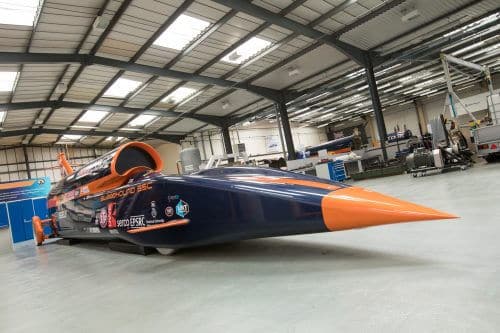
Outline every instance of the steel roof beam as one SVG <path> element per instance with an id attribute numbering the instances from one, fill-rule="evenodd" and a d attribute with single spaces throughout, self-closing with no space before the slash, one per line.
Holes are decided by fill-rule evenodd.
<path id="1" fill-rule="evenodd" d="M 187 10 L 194 0 L 186 0 L 178 7 L 156 31 L 127 62 L 131 63 L 135 63 L 154 43 L 161 35 L 183 12 Z M 90 102 L 91 104 L 95 104 L 106 92 L 125 72 L 125 70 L 119 70 L 106 84 Z M 118 106 L 124 106 L 129 100 L 129 96 L 134 96 L 144 88 L 155 76 L 153 76 L 133 91 L 126 96 Z M 82 112 L 69 124 L 68 128 L 76 123 L 86 110 L 82 110 Z M 134 119 L 140 115 L 138 112 L 132 119 Z"/>
<path id="2" fill-rule="evenodd" d="M 376 17 L 381 15 L 390 10 L 400 5 L 407 0 L 394 0 L 392 1 L 388 1 L 370 11 L 358 18 L 352 23 L 345 26 L 339 30 L 334 32 L 332 36 L 338 38 L 344 34 L 360 26 Z"/>
<path id="3" fill-rule="evenodd" d="M 27 53 L 5 52 L 0 52 L 0 64 L 41 64 L 64 63 L 79 63 L 86 66 L 95 65 L 99 65 L 121 69 L 126 71 L 172 78 L 178 79 L 184 81 L 195 82 L 207 85 L 212 85 L 246 90 L 274 101 L 280 100 L 280 93 L 278 90 L 257 86 L 244 82 L 239 82 L 173 70 L 123 61 L 104 57 L 85 54 L 63 54 L 41 53 Z"/>
<path id="4" fill-rule="evenodd" d="M 103 137 L 112 136 L 117 136 L 124 137 L 130 139 L 137 139 L 143 136 L 143 134 L 139 132 L 135 132 L 121 131 L 117 132 L 109 131 L 98 131 L 76 130 L 57 129 L 51 128 L 27 128 L 27 129 L 8 131 L 4 131 L 0 132 L 0 137 L 10 137 L 26 135 L 55 134 L 53 135 L 71 135 L 94 136 L 105 136 Z M 148 136 L 151 138 L 163 140 L 171 142 L 178 143 L 184 138 L 184 135 L 170 135 L 156 134 L 152 134 Z"/>
<path id="5" fill-rule="evenodd" d="M 53 96 L 56 90 L 60 83 L 66 75 L 71 65 L 67 64 L 58 79 L 47 99 L 48 101 Z M 78 46 L 74 49 L 76 50 L 75 54 L 79 53 L 85 42 L 90 35 L 93 31 L 93 25 L 89 25 L 82 39 L 80 39 Z M 106 0 L 96 13 L 96 17 L 102 16 L 105 11 L 111 0 Z M 77 79 L 73 78 L 81 73 L 80 69 L 72 77 L 70 82 L 71 86 Z M 53 112 L 51 109 L 45 118 L 44 117 L 43 124 L 49 119 Z M 60 95 L 60 99 L 62 100 L 71 87 L 69 84 L 66 91 Z M 34 118 L 36 121 L 39 117 L 44 109 L 40 109 Z M 44 8 L 45 3 L 43 3 L 40 11 L 40 16 Z M 30 144 L 35 137 L 35 136 L 32 136 L 29 140 Z M 34 121 L 31 125 L 34 126 Z M 30 52 L 27 49 L 26 52 Z"/>
<path id="6" fill-rule="evenodd" d="M 111 113 L 115 113 L 136 114 L 141 113 L 166 117 L 173 117 L 193 119 L 217 126 L 221 126 L 225 124 L 225 118 L 221 117 L 207 115 L 183 113 L 170 110 L 149 109 L 145 110 L 141 108 L 118 106 L 113 106 L 89 103 L 82 103 L 66 101 L 32 101 L 30 102 L 26 102 L 6 103 L 0 104 L 0 110 L 4 111 L 25 110 L 25 109 L 52 108 L 56 109 L 60 108 L 83 109 L 87 109 L 110 112 Z"/>
<path id="7" fill-rule="evenodd" d="M 311 27 L 292 20 L 244 0 L 213 0 L 213 1 L 225 6 L 245 13 L 267 22 L 281 27 L 331 46 L 340 51 L 364 67 L 365 64 L 364 55 L 367 52 L 352 45 L 344 42 L 330 35 L 324 33 Z"/>
<path id="8" fill-rule="evenodd" d="M 194 74 L 199 74 L 206 70 L 249 40 L 271 26 L 271 22 L 264 22 L 251 32 L 239 40 L 210 61 L 198 69 Z M 294 32 L 267 50 L 223 75 L 221 78 L 227 78 L 259 59 L 263 56 L 277 49 L 300 35 Z M 312 28 L 334 15 L 340 12 L 358 0 L 346 0 L 340 4 L 309 23 L 308 26 Z M 200 106 L 189 111 L 189 113 L 195 113 L 207 106 L 231 94 L 235 89 L 229 89 L 221 95 L 217 96 Z M 283 16 L 288 14 L 306 2 L 306 0 L 299 0 L 293 2 L 278 13 Z M 154 105 L 177 87 L 177 85 L 153 101 L 150 105 Z M 286 64 L 304 54 L 301 50 L 300 55 L 295 54 L 284 60 Z M 242 81 L 249 84 L 258 78 L 257 75 Z M 162 130 L 175 124 L 178 121 L 173 121 L 158 130 Z M 293 95 L 293 92 L 284 91 L 285 98 Z M 323 43 L 316 42 L 311 50 L 320 46 Z M 261 77 L 268 73 L 266 73 L 258 76 Z M 230 13 L 235 12 L 234 8 Z M 229 114 L 225 117 L 229 119 Z M 274 64 L 271 68 L 275 68 Z M 281 61 L 279 64 L 283 65 Z M 209 88 L 212 86 L 206 86 Z"/>

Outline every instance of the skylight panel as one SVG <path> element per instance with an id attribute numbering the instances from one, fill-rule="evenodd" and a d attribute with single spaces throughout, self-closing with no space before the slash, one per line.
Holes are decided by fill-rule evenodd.
<path id="1" fill-rule="evenodd" d="M 123 98 L 133 91 L 138 88 L 141 83 L 141 82 L 128 79 L 120 78 L 105 91 L 104 97 L 108 97 Z"/>
<path id="2" fill-rule="evenodd" d="M 221 59 L 223 61 L 235 64 L 241 64 L 262 51 L 268 47 L 272 43 L 258 37 L 254 37 L 249 40 L 237 48 L 232 52 Z"/>
<path id="3" fill-rule="evenodd" d="M 87 123 L 99 123 L 102 119 L 108 115 L 108 112 L 104 111 L 88 110 L 82 115 L 78 121 L 78 122 Z"/>
<path id="4" fill-rule="evenodd" d="M 18 74 L 17 72 L 0 72 L 0 92 L 9 92 L 13 90 L 13 88 L 16 78 Z M 0 5 L 1 7 L 1 2 Z"/>
<path id="5" fill-rule="evenodd" d="M 180 87 L 178 88 L 163 99 L 162 102 L 164 102 L 172 104 L 178 104 L 183 101 L 192 96 L 196 93 L 196 90 L 192 88 L 184 87 Z"/>
<path id="6" fill-rule="evenodd" d="M 78 141 L 84 137 L 82 135 L 66 134 L 61 137 L 62 142 L 63 141 Z"/>
<path id="7" fill-rule="evenodd" d="M 112 141 L 118 142 L 123 140 L 125 138 L 123 137 L 119 137 L 121 136 L 117 137 L 110 136 L 108 137 L 104 140 L 109 142 Z"/>
<path id="8" fill-rule="evenodd" d="M 39 0 L 0 0 L 0 24 L 16 25 L 29 26 L 33 26 L 35 18 L 37 13 L 37 9 L 39 4 Z"/>
<path id="9" fill-rule="evenodd" d="M 186 15 L 182 14 L 166 29 L 153 44 L 177 50 L 181 50 L 206 29 L 210 24 L 209 22 Z"/>
<path id="10" fill-rule="evenodd" d="M 157 116 L 149 115 L 141 115 L 136 118 L 132 120 L 129 124 L 129 126 L 135 127 L 139 126 L 143 126 L 153 121 L 156 117 Z"/>

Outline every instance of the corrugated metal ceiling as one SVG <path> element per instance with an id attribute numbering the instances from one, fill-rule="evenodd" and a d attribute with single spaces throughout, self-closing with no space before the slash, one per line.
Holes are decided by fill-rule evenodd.
<path id="1" fill-rule="evenodd" d="M 136 62 L 161 68 L 170 63 L 171 69 L 214 77 L 223 77 L 235 81 L 244 81 L 273 66 L 278 66 L 274 71 L 256 79 L 254 84 L 276 89 L 291 87 L 301 89 L 315 85 L 355 66 L 346 56 L 329 46 L 316 48 L 292 61 L 286 62 L 302 50 L 312 46 L 315 41 L 278 26 L 268 24 L 263 20 L 244 13 L 232 13 L 230 9 L 209 0 L 192 1 L 184 13 L 214 24 L 225 17 L 230 18 L 183 56 L 177 57 L 181 52 L 152 44 L 140 54 Z M 119 18 L 115 16 L 126 0 L 45 0 L 35 30 L 25 26 L 0 25 L 0 52 L 88 53 L 103 35 L 102 45 L 96 50 L 99 56 L 129 61 L 165 22 L 184 2 L 180 0 L 132 0 Z M 95 65 L 85 66 L 79 75 L 75 76 L 80 65 L 52 64 L 38 65 L 0 65 L 0 71 L 21 71 L 15 92 L 0 92 L 1 103 L 55 100 L 63 96 L 65 101 L 89 103 L 102 93 L 119 69 Z M 419 1 L 406 1 L 359 26 L 354 25 L 341 39 L 363 49 L 371 48 L 470 2 L 465 0 Z M 200 114 L 223 116 L 235 112 L 237 116 L 252 112 L 271 102 L 267 101 L 252 103 L 262 98 L 240 90 L 221 99 L 217 97 L 227 92 L 228 88 L 210 87 L 197 83 L 186 83 L 182 85 L 204 91 L 186 103 L 173 108 L 160 102 L 154 108 L 189 113 L 195 109 Z M 145 108 L 179 84 L 180 80 L 163 77 L 153 80 L 151 75 L 125 72 L 119 77 L 148 83 L 130 98 L 122 99 L 101 97 L 96 101 L 100 104 Z M 201 72 L 202 67 L 256 29 L 260 31 L 257 36 L 276 44 L 288 37 L 288 42 L 246 64 L 239 66 L 218 60 Z M 43 125 L 66 128 L 76 121 L 82 110 L 45 108 L 38 110 L 9 111 L 3 125 L 3 131 L 32 127 L 37 120 L 48 118 Z M 459 25 L 463 19 L 478 16 L 499 6 L 496 0 L 485 0 L 450 17 L 423 28 L 380 48 L 393 51 L 418 38 L 453 24 Z M 391 2 L 378 0 L 356 0 L 330 17 L 326 17 L 313 28 L 328 34 L 352 24 L 377 7 Z M 286 14 L 287 18 L 306 25 L 345 2 L 341 0 L 307 0 Z M 203 125 L 198 119 L 184 119 L 165 129 L 175 118 L 165 117 L 143 130 L 185 134 Z M 116 130 L 138 114 L 114 114 L 98 125 L 101 129 Z M 278 14 L 295 3 L 291 0 L 256 0 L 252 3 Z M 401 21 L 401 10 L 414 4 L 422 14 L 417 20 L 407 23 Z M 38 135 L 32 143 L 49 143 L 58 136 L 52 135 Z M 90 29 L 100 10 L 104 27 Z M 294 66 L 300 69 L 300 75 L 290 77 L 287 70 Z M 116 24 L 108 32 L 104 26 L 116 17 Z M 72 86 L 67 90 L 55 88 L 59 82 Z M 1 138 L 0 144 L 11 144 L 15 139 Z M 102 142 L 92 137 L 85 139 L 85 143 Z M 223 110 L 222 102 L 229 102 Z M 18 144 L 25 137 L 18 137 Z"/>

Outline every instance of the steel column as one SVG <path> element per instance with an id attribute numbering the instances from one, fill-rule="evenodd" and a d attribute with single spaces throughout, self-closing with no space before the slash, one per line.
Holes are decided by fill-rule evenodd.
<path id="1" fill-rule="evenodd" d="M 296 157 L 292 134 L 289 120 L 285 101 L 284 99 L 275 105 L 277 110 L 280 116 L 281 128 L 282 126 L 285 141 L 288 154 L 288 160 L 292 160 L 296 159 Z"/>
<path id="2" fill-rule="evenodd" d="M 276 108 L 276 119 L 277 127 L 280 139 L 281 146 L 284 159 L 286 159 L 287 158 L 286 153 L 285 141 L 284 140 L 283 133 L 281 125 L 281 120 L 279 116 L 278 108 Z"/>
<path id="3" fill-rule="evenodd" d="M 365 61 L 366 75 L 368 83 L 376 122 L 377 126 L 382 153 L 385 163 L 388 159 L 386 147 L 386 140 L 387 136 L 385 124 L 380 100 L 376 81 L 374 72 L 372 59 L 369 54 L 365 54 Z"/>
<path id="4" fill-rule="evenodd" d="M 25 145 L 23 145 L 22 148 L 23 148 L 23 152 L 25 161 L 26 170 L 28 178 L 29 179 L 31 179 L 32 178 L 31 171 L 29 164 L 28 158 L 27 149 Z"/>
<path id="5" fill-rule="evenodd" d="M 227 154 L 231 154 L 233 153 L 230 136 L 229 127 L 222 127 L 221 130 L 225 152 Z"/>

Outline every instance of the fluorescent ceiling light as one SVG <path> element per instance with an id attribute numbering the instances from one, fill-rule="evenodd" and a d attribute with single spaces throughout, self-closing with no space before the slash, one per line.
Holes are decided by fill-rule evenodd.
<path id="1" fill-rule="evenodd" d="M 83 136 L 81 135 L 66 134 L 61 137 L 61 140 L 68 141 L 77 141 L 81 139 L 82 139 Z"/>
<path id="2" fill-rule="evenodd" d="M 3 121 L 5 120 L 6 115 L 6 111 L 0 111 L 0 124 L 4 122 Z"/>
<path id="3" fill-rule="evenodd" d="M 132 120 L 129 124 L 129 126 L 135 127 L 139 126 L 143 126 L 149 123 L 155 119 L 157 117 L 153 115 L 141 115 L 136 118 Z"/>
<path id="4" fill-rule="evenodd" d="M 181 50 L 206 29 L 210 24 L 209 22 L 186 15 L 182 14 L 166 29 L 154 43 L 156 45 L 177 50 Z"/>
<path id="5" fill-rule="evenodd" d="M 394 86 L 391 88 L 384 90 L 383 93 L 387 93 L 398 89 L 404 87 L 401 85 L 397 85 L 395 86 Z"/>
<path id="6" fill-rule="evenodd" d="M 365 69 L 364 68 L 357 71 L 347 75 L 346 77 L 348 78 L 352 78 L 363 74 L 365 73 Z"/>
<path id="7" fill-rule="evenodd" d="M 321 93 L 321 94 L 314 97 L 313 97 L 306 99 L 306 102 L 311 102 L 315 100 L 328 95 L 332 93 L 330 92 L 323 92 L 325 93 Z"/>
<path id="8" fill-rule="evenodd" d="M 252 37 L 251 39 L 244 43 L 229 54 L 225 56 L 222 60 L 223 61 L 235 64 L 241 64 L 262 51 L 268 47 L 272 43 L 268 41 L 257 37 Z"/>
<path id="9" fill-rule="evenodd" d="M 108 112 L 104 111 L 88 110 L 82 115 L 78 121 L 78 122 L 91 123 L 99 123 L 102 119 L 108 115 Z"/>
<path id="10" fill-rule="evenodd" d="M 162 102 L 164 102 L 172 104 L 178 104 L 189 97 L 193 96 L 196 92 L 196 90 L 192 88 L 184 87 L 180 87 L 178 88 L 163 99 Z"/>
<path id="11" fill-rule="evenodd" d="M 484 45 L 484 41 L 481 41 L 476 43 L 465 47 L 457 51 L 451 53 L 455 56 L 458 55 L 459 55 L 468 51 L 474 49 L 483 45 Z"/>
<path id="12" fill-rule="evenodd" d="M 476 28 L 480 27 L 496 20 L 500 17 L 500 13 L 496 13 L 491 15 L 474 22 L 467 25 L 459 28 L 443 35 L 443 37 L 448 37 L 461 32 L 466 32 Z"/>
<path id="13" fill-rule="evenodd" d="M 386 68 L 380 71 L 375 73 L 375 76 L 379 75 L 384 74 L 389 71 L 402 65 L 400 64 L 402 63 L 398 63 L 394 65 Z"/>
<path id="14" fill-rule="evenodd" d="M 137 89 L 141 83 L 141 82 L 128 79 L 120 78 L 108 88 L 104 94 L 104 97 L 109 97 L 122 98 L 126 97 L 129 93 Z"/>
<path id="15" fill-rule="evenodd" d="M 9 92 L 13 90 L 13 88 L 18 72 L 0 72 L 0 92 Z M 1 2 L 0 5 L 1 7 Z"/>
<path id="16" fill-rule="evenodd" d="M 29 26 L 33 26 L 39 4 L 39 0 L 0 0 L 0 24 L 16 25 Z"/>

